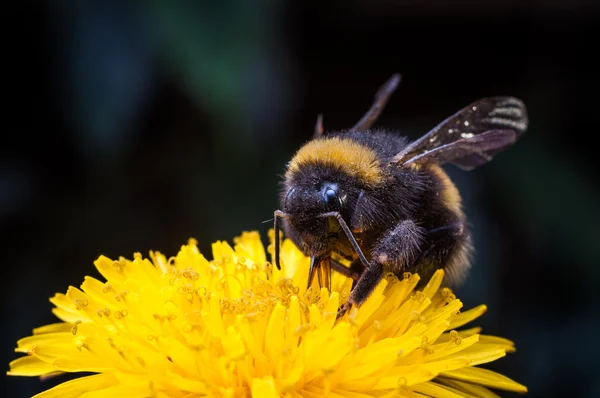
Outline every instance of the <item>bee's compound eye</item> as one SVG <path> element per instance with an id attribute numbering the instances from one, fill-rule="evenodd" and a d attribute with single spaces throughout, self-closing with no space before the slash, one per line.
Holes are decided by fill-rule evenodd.
<path id="1" fill-rule="evenodd" d="M 290 198 L 292 196 L 295 194 L 295 190 L 297 189 L 293 188 L 291 189 L 290 189 L 286 195 L 285 200 L 286 204 L 287 202 Z"/>

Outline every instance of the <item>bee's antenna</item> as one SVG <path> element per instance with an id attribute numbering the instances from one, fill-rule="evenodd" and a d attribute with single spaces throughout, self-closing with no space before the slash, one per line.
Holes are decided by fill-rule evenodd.
<path id="1" fill-rule="evenodd" d="M 331 217 L 335 217 L 339 224 L 352 246 L 361 262 L 366 269 L 370 268 L 370 265 L 354 236 L 346 223 L 339 212 L 334 211 L 325 213 L 319 215 L 319 217 L 324 218 Z"/>
<path id="2" fill-rule="evenodd" d="M 351 129 L 352 130 L 366 131 L 370 129 L 383 110 L 393 92 L 395 91 L 401 80 L 401 74 L 394 74 L 387 82 L 382 85 L 376 94 L 374 102 L 371 107 L 367 112 Z"/>
<path id="3" fill-rule="evenodd" d="M 322 136 L 324 132 L 323 121 L 323 114 L 319 114 L 317 118 L 317 119 L 313 136 L 313 138 L 318 138 Z"/>

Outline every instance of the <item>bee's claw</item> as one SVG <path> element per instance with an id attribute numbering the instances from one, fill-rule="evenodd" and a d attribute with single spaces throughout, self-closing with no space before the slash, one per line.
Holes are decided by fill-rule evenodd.
<path id="1" fill-rule="evenodd" d="M 349 301 L 345 303 L 342 308 L 338 311 L 337 316 L 338 319 L 344 316 L 347 311 L 352 307 L 352 303 Z"/>

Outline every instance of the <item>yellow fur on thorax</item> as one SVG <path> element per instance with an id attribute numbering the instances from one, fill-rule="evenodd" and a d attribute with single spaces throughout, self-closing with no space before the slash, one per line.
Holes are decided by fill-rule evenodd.
<path id="1" fill-rule="evenodd" d="M 445 172 L 440 166 L 432 164 L 428 166 L 432 172 L 442 182 L 443 188 L 440 193 L 443 202 L 447 207 L 458 215 L 462 214 L 462 202 L 460 194 L 458 190 L 447 174 Z"/>
<path id="2" fill-rule="evenodd" d="M 379 159 L 373 150 L 350 139 L 336 137 L 313 140 L 301 147 L 289 163 L 287 174 L 288 177 L 300 169 L 305 164 L 314 163 L 333 166 L 338 168 L 368 184 L 378 184 L 383 178 Z"/>

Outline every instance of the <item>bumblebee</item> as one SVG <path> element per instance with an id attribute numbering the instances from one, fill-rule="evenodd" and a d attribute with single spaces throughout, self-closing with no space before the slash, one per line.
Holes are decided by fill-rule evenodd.
<path id="1" fill-rule="evenodd" d="M 309 287 L 317 273 L 320 286 L 330 286 L 331 269 L 355 279 L 349 299 L 341 311 L 345 311 L 352 305 L 361 305 L 386 273 L 391 272 L 399 276 L 408 271 L 418 273 L 423 281 L 428 280 L 436 269 L 444 268 L 448 286 L 457 286 L 469 271 L 473 250 L 467 219 L 463 211 L 459 192 L 441 166 L 450 163 L 464 170 L 472 170 L 485 164 L 501 151 L 514 144 L 528 126 L 527 110 L 523 102 L 515 97 L 502 96 L 480 99 L 449 117 L 419 139 L 410 142 L 404 137 L 384 129 L 371 128 L 400 81 L 400 75 L 395 74 L 380 88 L 370 109 L 353 127 L 347 130 L 324 133 L 322 115 L 318 117 L 313 138 L 297 151 L 287 166 L 280 198 L 281 209 L 274 212 L 275 246 L 275 263 L 280 268 L 279 228 L 311 259 L 308 283 Z"/>

